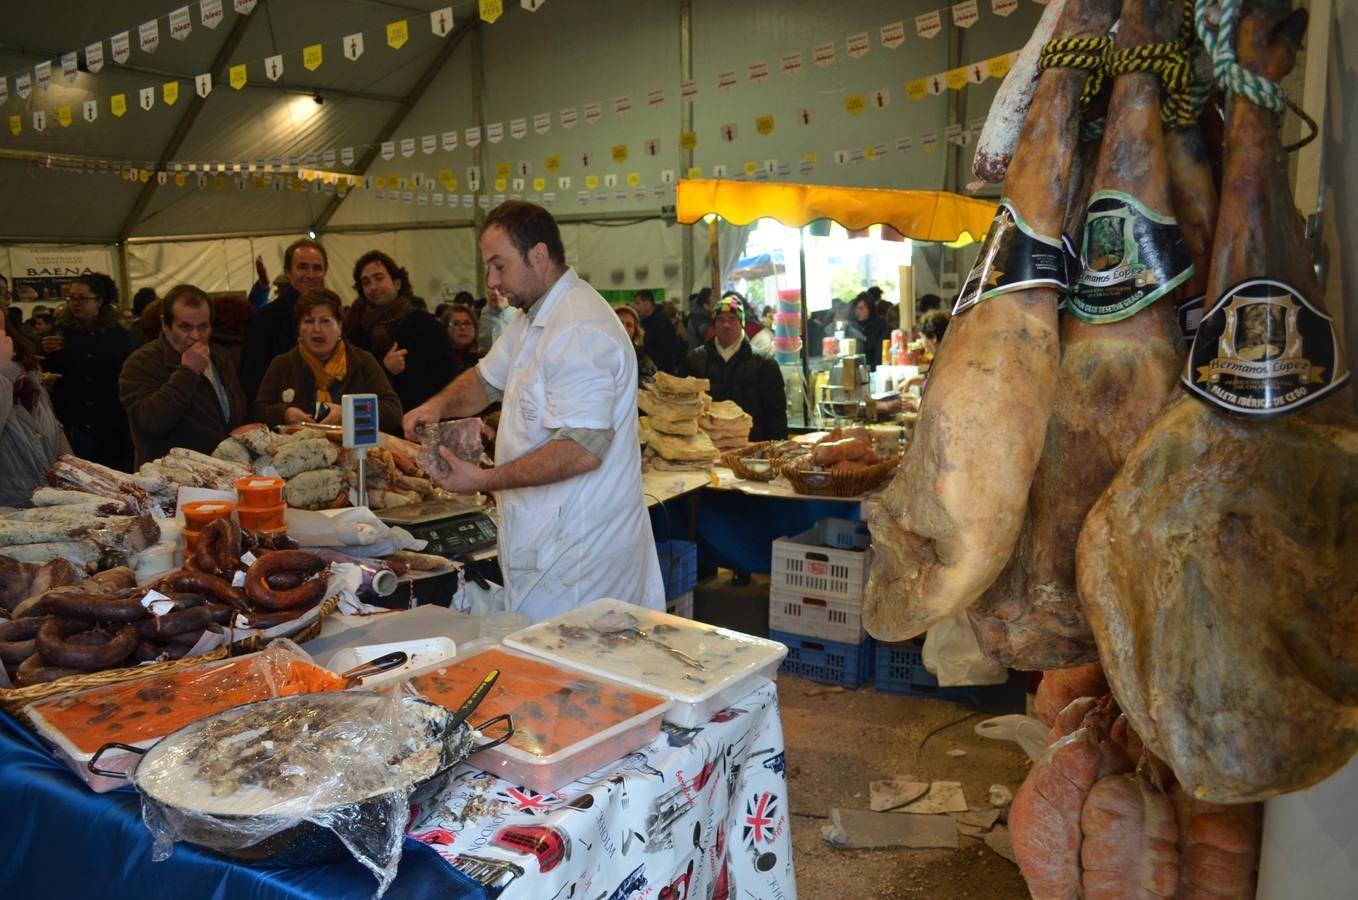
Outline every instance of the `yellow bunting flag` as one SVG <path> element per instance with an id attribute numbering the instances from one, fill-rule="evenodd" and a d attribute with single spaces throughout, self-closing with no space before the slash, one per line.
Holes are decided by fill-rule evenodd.
<path id="1" fill-rule="evenodd" d="M 19 115 L 11 115 L 9 118 L 9 125 L 11 133 L 15 136 L 18 136 L 22 131 L 22 117 Z"/>
<path id="2" fill-rule="evenodd" d="M 757 132 L 762 135 L 767 135 L 773 132 L 775 128 L 775 120 L 773 115 L 764 115 L 756 118 L 755 122 Z"/>
<path id="3" fill-rule="evenodd" d="M 456 190 L 456 180 L 451 169 L 444 168 L 439 170 L 437 174 L 438 181 L 444 186 L 446 190 Z"/>
<path id="4" fill-rule="evenodd" d="M 585 179 L 585 184 L 588 189 L 593 190 L 598 188 L 599 184 L 599 179 L 597 175 L 588 175 Z"/>
<path id="5" fill-rule="evenodd" d="M 70 106 L 61 106 L 57 108 L 57 120 L 62 127 L 69 127 L 72 121 L 72 114 Z"/>
<path id="6" fill-rule="evenodd" d="M 754 176 L 760 169 L 760 163 L 756 161 L 746 161 L 743 166 L 744 173 L 748 176 Z"/>
<path id="7" fill-rule="evenodd" d="M 803 164 L 813 168 L 818 165 L 818 154 L 813 153 L 802 154 L 801 160 Z"/>
<path id="8" fill-rule="evenodd" d="M 697 141 L 697 136 L 696 131 L 688 131 L 680 133 L 680 145 L 682 149 L 690 151 L 696 147 Z"/>
<path id="9" fill-rule="evenodd" d="M 163 84 L 162 89 L 164 103 L 169 106 L 173 106 L 179 97 L 179 81 L 171 81 Z"/>
<path id="10" fill-rule="evenodd" d="M 182 188 L 186 182 L 186 175 L 182 172 L 175 173 L 174 182 L 176 187 Z"/>
<path id="11" fill-rule="evenodd" d="M 150 175 L 149 170 L 145 169 L 141 169 L 138 173 L 138 178 L 140 182 L 145 183 L 149 181 Z"/>
<path id="12" fill-rule="evenodd" d="M 702 178 L 702 167 L 689 167 L 686 174 L 687 178 L 696 180 Z"/>
<path id="13" fill-rule="evenodd" d="M 628 146 L 625 144 L 612 145 L 611 154 L 613 160 L 618 163 L 622 163 L 626 161 L 628 157 Z"/>
<path id="14" fill-rule="evenodd" d="M 507 190 L 508 184 L 508 180 L 505 178 L 497 178 L 494 183 L 494 190 L 497 192 L 503 192 Z"/>
<path id="15" fill-rule="evenodd" d="M 536 191 L 543 191 L 546 187 L 546 179 L 542 177 L 535 177 L 532 182 L 533 190 Z"/>
<path id="16" fill-rule="evenodd" d="M 503 0 L 478 0 L 479 16 L 483 21 L 493 24 L 500 18 L 503 12 Z"/>
<path id="17" fill-rule="evenodd" d="M 640 185 L 641 179 L 640 173 L 636 172 L 629 172 L 626 177 L 627 184 L 634 188 Z"/>
<path id="18" fill-rule="evenodd" d="M 246 64 L 240 64 L 229 68 L 229 84 L 234 89 L 239 90 L 247 83 L 247 68 Z"/>
<path id="19" fill-rule="evenodd" d="M 323 63 L 323 48 L 321 44 L 314 44 L 303 48 L 303 65 L 309 71 L 315 71 Z"/>
<path id="20" fill-rule="evenodd" d="M 386 179 L 381 176 L 377 176 L 374 182 L 374 186 L 375 190 L 385 190 L 387 185 Z"/>
<path id="21" fill-rule="evenodd" d="M 501 162 L 496 164 L 496 175 L 497 179 L 504 179 L 509 177 L 511 173 L 511 164 L 507 162 Z"/>
<path id="22" fill-rule="evenodd" d="M 112 114 L 116 117 L 122 117 L 127 111 L 126 95 L 120 93 L 112 96 L 110 100 L 110 106 Z"/>
<path id="23" fill-rule="evenodd" d="M 386 27 L 387 44 L 394 49 L 399 49 L 405 45 L 409 36 L 408 21 L 403 19 L 389 23 Z"/>
<path id="24" fill-rule="evenodd" d="M 546 157 L 545 164 L 547 171 L 554 173 L 560 171 L 561 165 L 561 160 L 559 155 L 551 155 Z"/>
<path id="25" fill-rule="evenodd" d="M 1009 55 L 1002 55 L 991 58 L 986 61 L 989 74 L 993 77 L 998 78 L 1004 77 L 1010 69 L 1011 65 L 1011 61 Z"/>
<path id="26" fill-rule="evenodd" d="M 226 181 L 225 177 L 221 175 L 218 175 L 213 178 L 213 187 L 217 190 L 221 190 L 225 187 Z"/>
<path id="27" fill-rule="evenodd" d="M 846 112 L 850 115 L 856 116 L 862 113 L 866 107 L 864 94 L 855 94 L 845 98 L 844 104 Z"/>
<path id="28" fill-rule="evenodd" d="M 946 71 L 946 80 L 949 88 L 955 90 L 959 90 L 966 86 L 968 82 L 968 73 L 966 67 L 960 67 Z"/>
<path id="29" fill-rule="evenodd" d="M 869 161 L 873 161 L 877 159 L 877 151 L 875 146 L 870 145 L 865 148 L 865 159 Z"/>
<path id="30" fill-rule="evenodd" d="M 918 79 L 906 83 L 905 86 L 908 98 L 912 100 L 920 100 L 928 94 L 927 79 Z"/>

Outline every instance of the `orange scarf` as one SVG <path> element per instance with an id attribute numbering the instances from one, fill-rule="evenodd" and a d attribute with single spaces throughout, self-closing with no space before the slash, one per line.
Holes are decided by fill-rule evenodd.
<path id="1" fill-rule="evenodd" d="M 328 403 L 334 402 L 330 392 L 331 385 L 345 379 L 347 371 L 346 342 L 341 339 L 337 344 L 329 360 L 324 363 L 302 343 L 297 344 L 299 352 L 311 371 L 316 387 L 316 400 Z"/>

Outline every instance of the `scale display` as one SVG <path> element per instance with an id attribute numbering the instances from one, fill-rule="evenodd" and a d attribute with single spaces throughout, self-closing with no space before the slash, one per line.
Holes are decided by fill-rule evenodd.
<path id="1" fill-rule="evenodd" d="M 379 443 L 379 417 L 378 398 L 376 394 L 344 394 L 342 400 L 343 446 L 352 449 L 377 447 Z"/>
<path id="2" fill-rule="evenodd" d="M 428 545 L 423 552 L 452 559 L 468 556 L 496 546 L 497 536 L 495 525 L 483 512 L 420 525 L 403 526 L 417 538 L 427 540 Z"/>

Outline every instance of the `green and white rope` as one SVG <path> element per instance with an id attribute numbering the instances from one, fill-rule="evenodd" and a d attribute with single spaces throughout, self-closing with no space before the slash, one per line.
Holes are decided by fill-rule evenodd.
<path id="1" fill-rule="evenodd" d="M 1277 114 L 1283 114 L 1287 107 L 1286 92 L 1276 82 L 1248 70 L 1239 64 L 1235 56 L 1234 41 L 1241 10 L 1241 0 L 1216 0 L 1219 7 L 1219 20 L 1214 29 L 1209 19 L 1209 10 L 1214 0 L 1196 0 L 1194 15 L 1196 31 L 1211 60 L 1215 80 L 1222 89 L 1242 97 Z"/>

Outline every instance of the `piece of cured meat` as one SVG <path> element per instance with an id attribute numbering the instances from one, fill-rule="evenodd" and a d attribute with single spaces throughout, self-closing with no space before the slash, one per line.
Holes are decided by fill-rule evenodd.
<path id="1" fill-rule="evenodd" d="M 1073 700 L 1084 697 L 1100 698 L 1109 692 L 1107 681 L 1100 666 L 1096 663 L 1081 666 L 1044 672 L 1035 697 L 1034 713 L 1041 722 L 1049 727 L 1055 724 L 1058 716 Z"/>
<path id="2" fill-rule="evenodd" d="M 1054 409 L 1030 492 L 1025 528 L 1006 569 L 969 613 L 984 651 L 997 662 L 1017 669 L 1052 669 L 1097 661 L 1097 649 L 1075 586 L 1075 545 L 1086 514 L 1111 480 L 1134 443 L 1176 395 L 1184 350 L 1176 303 L 1181 285 L 1193 275 L 1193 263 L 1175 220 L 1159 108 L 1161 93 L 1159 77 L 1148 71 L 1119 74 L 1114 82 L 1080 245 L 1084 270 L 1061 324 L 1061 357 Z M 1171 41 L 1182 18 L 1171 13 L 1171 0 L 1124 0 L 1115 50 Z"/>
<path id="3" fill-rule="evenodd" d="M 1084 900 L 1146 900 L 1175 897 L 1180 877 L 1175 811 L 1168 797 L 1141 774 L 1132 773 L 1106 778 L 1096 783 L 1090 791 L 1081 812 L 1082 844 L 1080 848 Z"/>
<path id="4" fill-rule="evenodd" d="M 1252 900 L 1255 896 L 1261 844 L 1262 804 L 1218 805 L 1195 799 L 1176 785 L 1169 795 L 1178 820 L 1180 875 L 1177 900 Z"/>
<path id="5" fill-rule="evenodd" d="M 972 604 L 998 575 L 1011 554 L 1023 520 L 1027 495 L 1051 411 L 1059 353 L 1056 309 L 1060 284 L 1022 287 L 1011 281 L 1000 294 L 981 293 L 977 279 L 979 302 L 954 318 L 933 368 L 912 442 L 872 521 L 874 556 L 863 606 L 865 626 L 879 640 L 902 640 L 918 635 L 934 623 Z M 1064 224 L 1078 139 L 1078 98 L 1089 73 L 1076 69 L 1047 69 L 1043 74 L 1005 185 L 1005 199 L 981 253 L 990 262 L 1003 250 L 1015 264 L 1030 265 L 1040 256 L 1065 269 L 1058 236 Z M 1070 37 L 1102 37 L 1117 16 L 1117 0 L 1070 0 L 1058 25 L 1057 34 Z M 1064 281 L 1064 271 L 1045 274 Z"/>
<path id="6" fill-rule="evenodd" d="M 450 473 L 450 468 L 438 451 L 438 447 L 447 447 L 457 458 L 475 465 L 479 463 L 484 452 L 481 436 L 482 420 L 477 417 L 442 421 L 425 425 L 421 434 L 421 448 L 417 457 L 418 464 L 429 474 L 444 477 Z"/>
<path id="7" fill-rule="evenodd" d="M 1079 588 L 1113 692 L 1137 732 L 1193 796 L 1219 803 L 1245 803 L 1314 785 L 1345 764 L 1358 748 L 1358 480 L 1358 432 L 1338 338 L 1320 306 L 1318 285 L 1291 197 L 1274 114 L 1236 95 L 1229 103 L 1221 206 L 1208 289 L 1214 301 L 1196 336 L 1183 376 L 1189 394 L 1172 405 L 1133 449 L 1122 469 L 1087 517 L 1076 554 Z M 1280 0 L 1252 0 L 1239 21 L 1237 55 L 1241 65 L 1275 81 L 1291 70 L 1307 18 Z"/>

